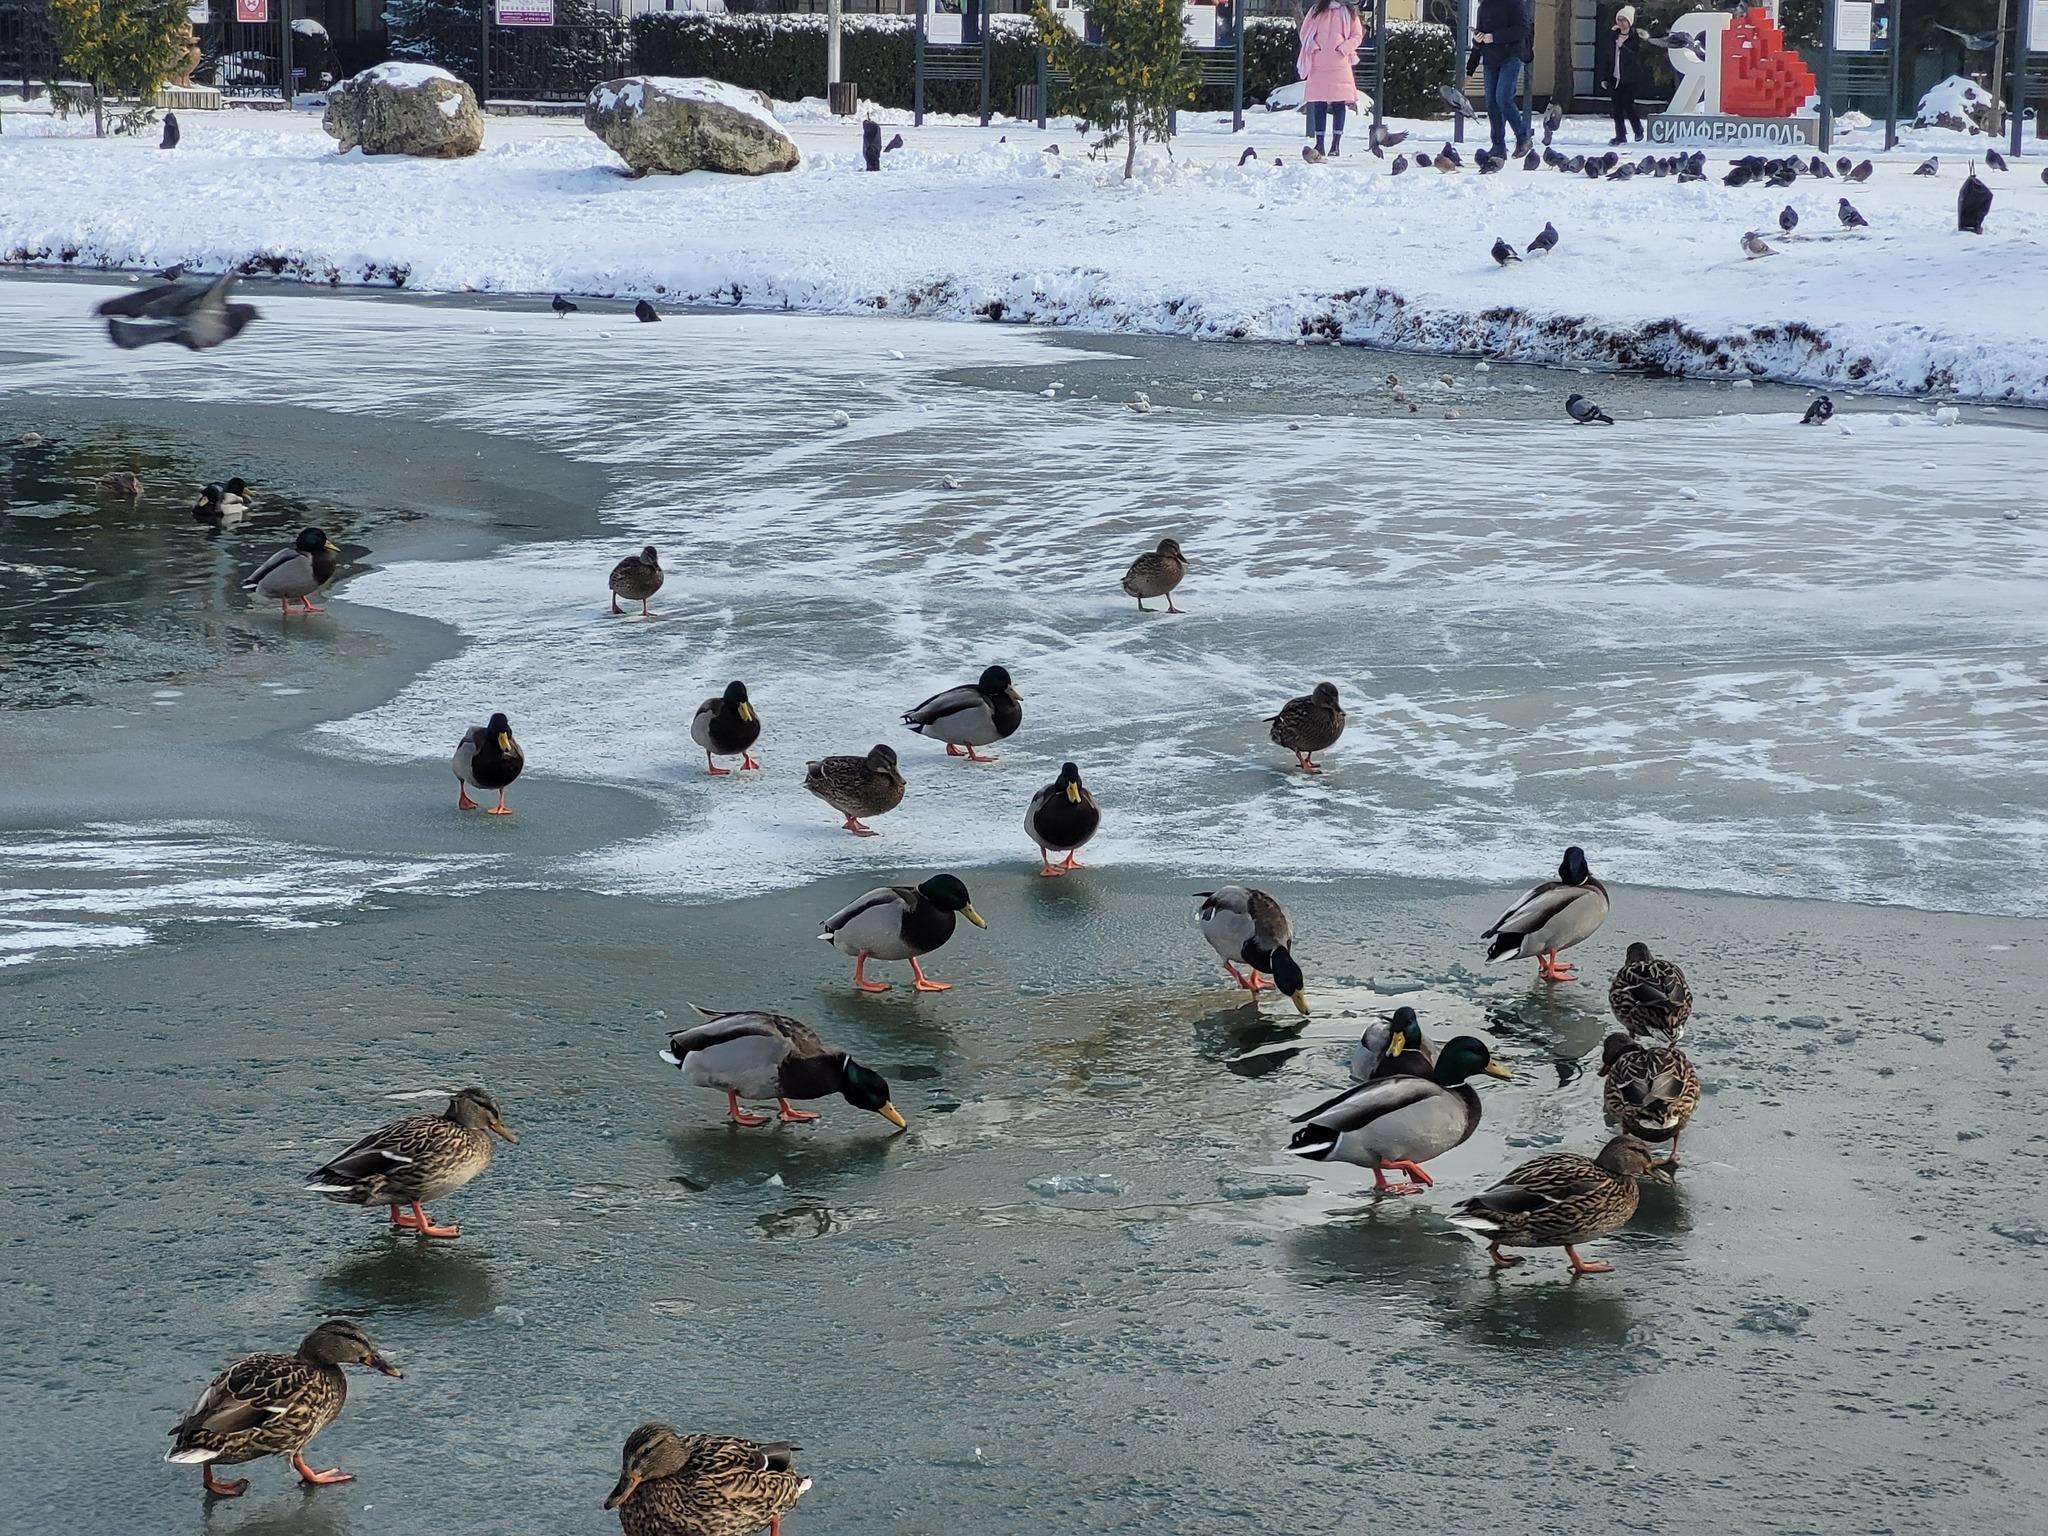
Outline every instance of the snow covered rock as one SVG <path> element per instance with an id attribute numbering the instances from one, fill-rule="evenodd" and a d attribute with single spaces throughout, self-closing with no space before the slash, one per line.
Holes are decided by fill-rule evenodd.
<path id="1" fill-rule="evenodd" d="M 797 148 L 756 93 L 712 79 L 636 76 L 606 82 L 593 89 L 586 103 L 585 125 L 626 162 L 636 176 L 654 172 L 680 174 L 699 169 L 753 175 L 792 170 L 799 161 Z"/>
<path id="2" fill-rule="evenodd" d="M 342 153 L 360 146 L 366 154 L 395 154 L 433 158 L 460 158 L 476 154 L 483 144 L 484 122 L 471 88 L 448 71 L 429 65 L 395 61 L 381 64 L 337 84 L 329 91 L 322 129 L 337 140 Z"/>
<path id="3" fill-rule="evenodd" d="M 1917 109 L 1914 126 L 1918 128 L 1938 127 L 1975 132 L 1995 132 L 1999 100 L 1982 86 L 1962 76 L 1950 76 L 1936 85 L 1923 96 Z"/>

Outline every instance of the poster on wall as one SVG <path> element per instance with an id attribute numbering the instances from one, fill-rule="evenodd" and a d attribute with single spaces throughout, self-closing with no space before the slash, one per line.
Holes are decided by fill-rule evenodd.
<path id="1" fill-rule="evenodd" d="M 554 0 L 496 0 L 496 21 L 500 27 L 552 27 L 555 23 Z"/>
<path id="2" fill-rule="evenodd" d="M 188 4 L 186 9 L 188 22 L 196 26 L 209 24 L 211 17 L 211 10 L 209 0 L 199 0 L 199 3 Z"/>
<path id="3" fill-rule="evenodd" d="M 267 23 L 270 19 L 269 0 L 235 0 L 235 15 L 237 21 L 247 24 Z"/>
<path id="4" fill-rule="evenodd" d="M 1865 0 L 1838 0 L 1834 46 L 1837 51 L 1866 52 L 1873 50 L 1873 5 Z"/>

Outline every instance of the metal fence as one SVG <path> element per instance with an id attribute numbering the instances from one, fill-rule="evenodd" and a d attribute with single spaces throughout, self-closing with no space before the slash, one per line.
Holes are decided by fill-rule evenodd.
<path id="1" fill-rule="evenodd" d="M 0 81 L 19 84 L 24 98 L 32 93 L 36 84 L 55 76 L 57 63 L 53 34 L 49 26 L 46 6 L 37 0 L 32 3 L 0 3 Z"/>

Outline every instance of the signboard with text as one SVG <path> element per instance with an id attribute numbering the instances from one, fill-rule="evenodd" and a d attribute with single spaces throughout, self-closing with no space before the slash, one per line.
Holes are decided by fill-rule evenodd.
<path id="1" fill-rule="evenodd" d="M 270 19 L 269 0 L 235 0 L 235 16 L 237 21 L 249 24 L 267 23 Z"/>
<path id="2" fill-rule="evenodd" d="M 554 0 L 496 0 L 496 22 L 501 27 L 551 27 L 556 23 Z"/>
<path id="3" fill-rule="evenodd" d="M 1812 118 L 1753 118 L 1717 115 L 1664 113 L 1649 116 L 1647 138 L 1652 144 L 1758 148 L 1818 145 L 1818 121 Z"/>

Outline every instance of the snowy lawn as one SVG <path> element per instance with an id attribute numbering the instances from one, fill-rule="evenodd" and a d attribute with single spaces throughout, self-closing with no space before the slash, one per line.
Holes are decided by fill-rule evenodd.
<path id="1" fill-rule="evenodd" d="M 1788 192 L 1720 185 L 1730 152 L 1710 154 L 1708 182 L 1594 182 L 1553 171 L 1400 175 L 1348 142 L 1342 161 L 1304 164 L 1297 114 L 1251 114 L 1247 133 L 1231 135 L 1227 118 L 1189 115 L 1172 154 L 1147 153 L 1138 182 L 1124 185 L 1072 127 L 942 122 L 911 129 L 903 112 L 876 113 L 908 142 L 873 176 L 861 171 L 858 126 L 801 103 L 779 111 L 805 157 L 796 173 L 750 181 L 707 174 L 634 180 L 578 119 L 491 118 L 484 153 L 458 163 L 335 155 L 314 111 L 187 114 L 182 148 L 164 154 L 150 137 L 93 141 L 73 126 L 11 113 L 0 141 L 0 255 L 27 264 L 218 269 L 239 263 L 311 281 L 632 297 L 849 313 L 989 318 L 1212 338 L 1323 337 L 1563 363 L 1649 366 L 2048 404 L 2048 193 L 2036 155 L 1988 177 L 1997 199 L 1983 238 L 1955 230 L 1957 185 L 1987 141 L 1944 130 L 1914 132 L 1864 186 L 1803 178 Z M 1563 236 L 1555 254 L 1501 270 L 1487 254 L 1496 234 L 1524 247 L 1549 220 Z M 1606 121 L 1569 122 L 1561 149 L 1604 153 Z M 1762 230 L 1779 254 L 1746 260 L 1738 242 L 1746 229 Z M 1868 230 L 1843 231 L 1835 208 L 1845 192 L 1869 220 Z M 1879 129 L 1846 133 L 1836 152 L 1872 156 Z M 1417 123 L 1406 150 L 1437 147 L 1449 125 Z M 1937 177 L 1910 174 L 1929 153 L 1942 157 Z M 1799 230 L 1781 238 L 1777 215 L 1789 203 Z"/>

